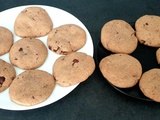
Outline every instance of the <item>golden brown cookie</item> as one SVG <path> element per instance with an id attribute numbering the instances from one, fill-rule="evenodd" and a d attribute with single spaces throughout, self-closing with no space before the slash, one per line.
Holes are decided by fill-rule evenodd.
<path id="1" fill-rule="evenodd" d="M 12 32 L 8 29 L 4 27 L 0 26 L 0 55 L 2 55 L 9 52 L 10 49 L 13 44 L 13 40 L 14 41 Z"/>
<path id="2" fill-rule="evenodd" d="M 145 15 L 141 17 L 136 21 L 135 25 L 136 31 L 136 33 L 137 37 L 140 42 L 141 43 L 148 46 L 155 47 L 160 47 L 160 18 L 159 16 L 151 15 Z"/>
<path id="3" fill-rule="evenodd" d="M 144 73 L 143 74 L 139 82 L 139 86 L 141 91 L 142 91 L 145 96 L 155 101 L 160 102 L 160 69 L 156 68 L 152 68 L 154 69 L 149 70 Z"/>
<path id="4" fill-rule="evenodd" d="M 139 61 L 135 58 L 129 55 L 125 54 L 114 54 L 107 56 L 100 61 L 99 67 L 102 74 L 110 83 L 117 87 L 122 88 L 129 88 L 135 85 L 136 85 L 140 78 L 142 73 L 142 67 Z"/>
<path id="5" fill-rule="evenodd" d="M 78 52 L 74 52 L 72 53 L 65 55 L 67 56 L 62 56 L 58 58 L 55 62 L 53 66 L 53 74 L 55 78 L 57 84 L 59 84 L 61 86 L 69 86 L 77 84 L 86 80 L 93 72 L 95 68 L 95 64 L 94 59 L 90 56 L 84 53 Z"/>
<path id="6" fill-rule="evenodd" d="M 46 100 L 51 94 L 54 88 L 55 84 L 55 83 L 54 79 L 52 75 L 44 71 L 38 70 L 28 70 L 24 72 L 23 72 L 16 77 L 10 86 L 9 91 L 9 93 L 11 100 L 18 104 L 26 106 L 30 106 L 38 104 Z"/>
<path id="7" fill-rule="evenodd" d="M 32 38 L 33 39 L 28 38 L 24 38 L 22 39 L 21 39 L 14 43 L 14 44 L 11 48 L 10 53 L 9 51 L 9 56 L 10 62 L 14 65 L 18 67 L 26 70 L 33 69 L 40 67 L 45 61 L 48 55 L 48 51 L 46 47 L 42 41 L 38 39 Z"/>
<path id="8" fill-rule="evenodd" d="M 0 60 L 0 92 L 2 92 L 8 88 L 9 87 L 13 80 L 16 76 L 16 72 L 13 66 L 10 64 L 1 59 Z"/>
<path id="9" fill-rule="evenodd" d="M 40 7 L 28 7 L 26 8 L 22 11 L 21 12 L 17 17 L 14 24 L 14 30 L 16 34 L 17 35 L 21 37 L 38 37 L 47 35 L 51 30 L 53 26 L 52 20 L 51 19 L 47 12 L 42 8 Z"/>
<path id="10" fill-rule="evenodd" d="M 124 53 L 129 54 L 133 52 L 137 47 L 138 41 L 135 35 L 135 30 L 131 27 L 132 26 L 125 21 L 123 20 L 113 20 L 108 22 L 103 26 L 103 27 L 101 31 L 101 42 L 104 47 L 105 48 L 110 51 L 114 53 Z"/>
<path id="11" fill-rule="evenodd" d="M 76 25 L 72 24 L 66 24 L 64 25 L 63 25 L 53 29 L 49 34 L 48 37 L 48 41 L 47 41 L 49 49 L 57 53 L 58 54 L 67 54 L 71 52 L 77 51 L 78 50 L 84 46 L 86 42 L 86 34 L 84 30 L 80 27 Z"/>

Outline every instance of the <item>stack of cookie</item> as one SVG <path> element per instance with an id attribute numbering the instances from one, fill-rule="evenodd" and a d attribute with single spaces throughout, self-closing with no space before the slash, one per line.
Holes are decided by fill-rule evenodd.
<path id="1" fill-rule="evenodd" d="M 68 24 L 53 28 L 53 22 L 47 12 L 43 8 L 39 7 L 27 7 L 18 15 L 15 21 L 14 26 L 14 31 L 16 35 L 20 37 L 20 39 L 14 43 L 13 34 L 7 29 L 3 27 L 0 27 L 0 36 L 3 42 L 4 43 L 0 43 L 1 48 L 4 48 L 0 51 L 0 55 L 10 52 L 9 53 L 10 64 L 0 59 L 0 93 L 9 87 L 9 91 L 10 99 L 14 102 L 21 105 L 30 106 L 38 104 L 46 100 L 51 94 L 54 89 L 56 83 L 64 87 L 71 86 L 79 83 L 84 81 L 94 72 L 95 66 L 94 59 L 90 56 L 86 54 L 81 52 L 76 51 L 80 49 L 85 45 L 86 41 L 86 35 L 85 30 L 78 26 L 74 24 Z M 57 54 L 61 55 L 56 61 L 53 66 L 53 75 L 47 72 L 42 70 L 36 70 L 44 64 L 48 56 L 48 50 L 50 50 Z M 41 41 L 40 37 L 48 35 L 47 42 L 47 46 Z M 16 76 L 16 72 L 13 66 L 17 67 L 25 71 Z"/>
<path id="2" fill-rule="evenodd" d="M 130 54 L 135 51 L 137 47 L 138 43 L 138 41 L 142 44 L 146 45 L 149 47 L 160 47 L 160 18 L 159 16 L 151 15 L 144 15 L 137 20 L 135 24 L 135 30 L 132 28 L 130 24 L 123 20 L 113 20 L 106 23 L 103 27 L 101 31 L 101 42 L 104 48 L 110 51 L 114 54 L 107 56 L 100 61 L 99 66 L 100 70 L 102 74 L 110 83 L 119 88 L 129 88 L 134 86 L 139 83 L 140 90 L 144 93 L 144 95 L 151 99 L 155 101 L 160 102 L 160 91 L 159 93 L 160 85 L 160 69 L 158 68 L 154 68 L 144 73 L 142 73 L 142 66 L 140 62 Z M 157 49 L 156 55 L 158 63 L 160 63 L 160 49 Z"/>

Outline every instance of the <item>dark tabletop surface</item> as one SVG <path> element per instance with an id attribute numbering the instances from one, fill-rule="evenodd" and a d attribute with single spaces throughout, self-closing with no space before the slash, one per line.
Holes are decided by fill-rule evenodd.
<path id="1" fill-rule="evenodd" d="M 114 89 L 102 76 L 97 66 L 92 76 L 90 76 L 88 80 L 78 85 L 79 86 L 69 94 L 62 99 L 54 103 L 41 108 L 25 111 L 14 111 L 4 110 L 0 109 L 0 120 L 107 120 L 144 120 L 151 120 L 149 119 L 160 120 L 160 104 L 154 102 L 144 101 L 127 96 Z M 72 14 L 82 21 L 83 23 L 88 29 L 92 37 L 94 45 L 94 53 L 96 53 L 98 44 L 100 39 L 100 34 L 102 26 L 108 21 L 114 19 L 122 19 L 128 22 L 134 22 L 141 16 L 145 14 L 151 14 L 160 15 L 160 0 L 98 0 L 44 0 L 0 0 L 0 11 L 2 11 L 14 7 L 25 5 L 47 5 L 59 8 L 64 10 Z M 94 58 L 96 59 L 96 54 L 94 54 Z"/>

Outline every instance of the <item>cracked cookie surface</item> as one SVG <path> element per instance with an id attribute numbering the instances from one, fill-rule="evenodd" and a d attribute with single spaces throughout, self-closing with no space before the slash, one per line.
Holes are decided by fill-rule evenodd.
<path id="1" fill-rule="evenodd" d="M 48 35 L 48 39 L 47 42 L 49 49 L 58 54 L 67 54 L 71 52 L 74 52 L 78 50 L 84 46 L 86 42 L 86 34 L 84 30 L 80 27 L 76 25 L 72 24 L 66 24 L 64 25 L 63 25 L 53 29 Z"/>

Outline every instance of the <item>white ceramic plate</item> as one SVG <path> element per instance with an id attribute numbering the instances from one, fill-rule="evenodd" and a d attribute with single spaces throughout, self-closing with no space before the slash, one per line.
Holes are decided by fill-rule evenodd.
<path id="1" fill-rule="evenodd" d="M 85 45 L 82 49 L 79 50 L 79 52 L 84 52 L 89 55 L 93 56 L 93 44 L 92 39 L 87 29 L 82 22 L 75 17 L 71 14 L 63 10 L 53 7 L 41 5 L 29 5 L 27 6 L 22 6 L 13 8 L 0 12 L 0 26 L 3 26 L 7 28 L 13 32 L 14 36 L 14 42 L 15 42 L 20 39 L 19 37 L 15 35 L 13 25 L 14 27 L 14 22 L 17 16 L 21 11 L 27 7 L 32 6 L 37 6 L 41 7 L 47 11 L 52 20 L 54 25 L 53 28 L 57 27 L 64 24 L 74 24 L 78 25 L 83 28 L 86 32 L 87 36 L 87 41 Z M 72 91 L 74 88 L 78 86 L 78 84 L 70 87 L 61 87 L 57 85 L 56 86 L 51 95 L 47 100 L 37 105 L 29 107 L 19 105 L 11 101 L 9 95 L 9 89 L 5 90 L 4 92 L 0 93 L 0 107 L 1 109 L 14 110 L 27 110 L 37 108 L 51 104 L 62 98 Z M 44 70 L 52 74 L 52 66 L 54 63 L 54 61 L 61 55 L 58 55 L 48 50 L 49 53 L 46 61 L 39 69 Z M 6 61 L 6 62 L 10 62 L 9 59 L 9 54 L 4 54 L 6 55 L 0 56 L 0 59 L 2 59 Z M 45 37 L 39 37 L 39 39 L 43 41 L 47 47 L 47 36 L 43 36 Z M 15 67 L 18 76 L 23 70 L 19 69 L 20 68 Z"/>

